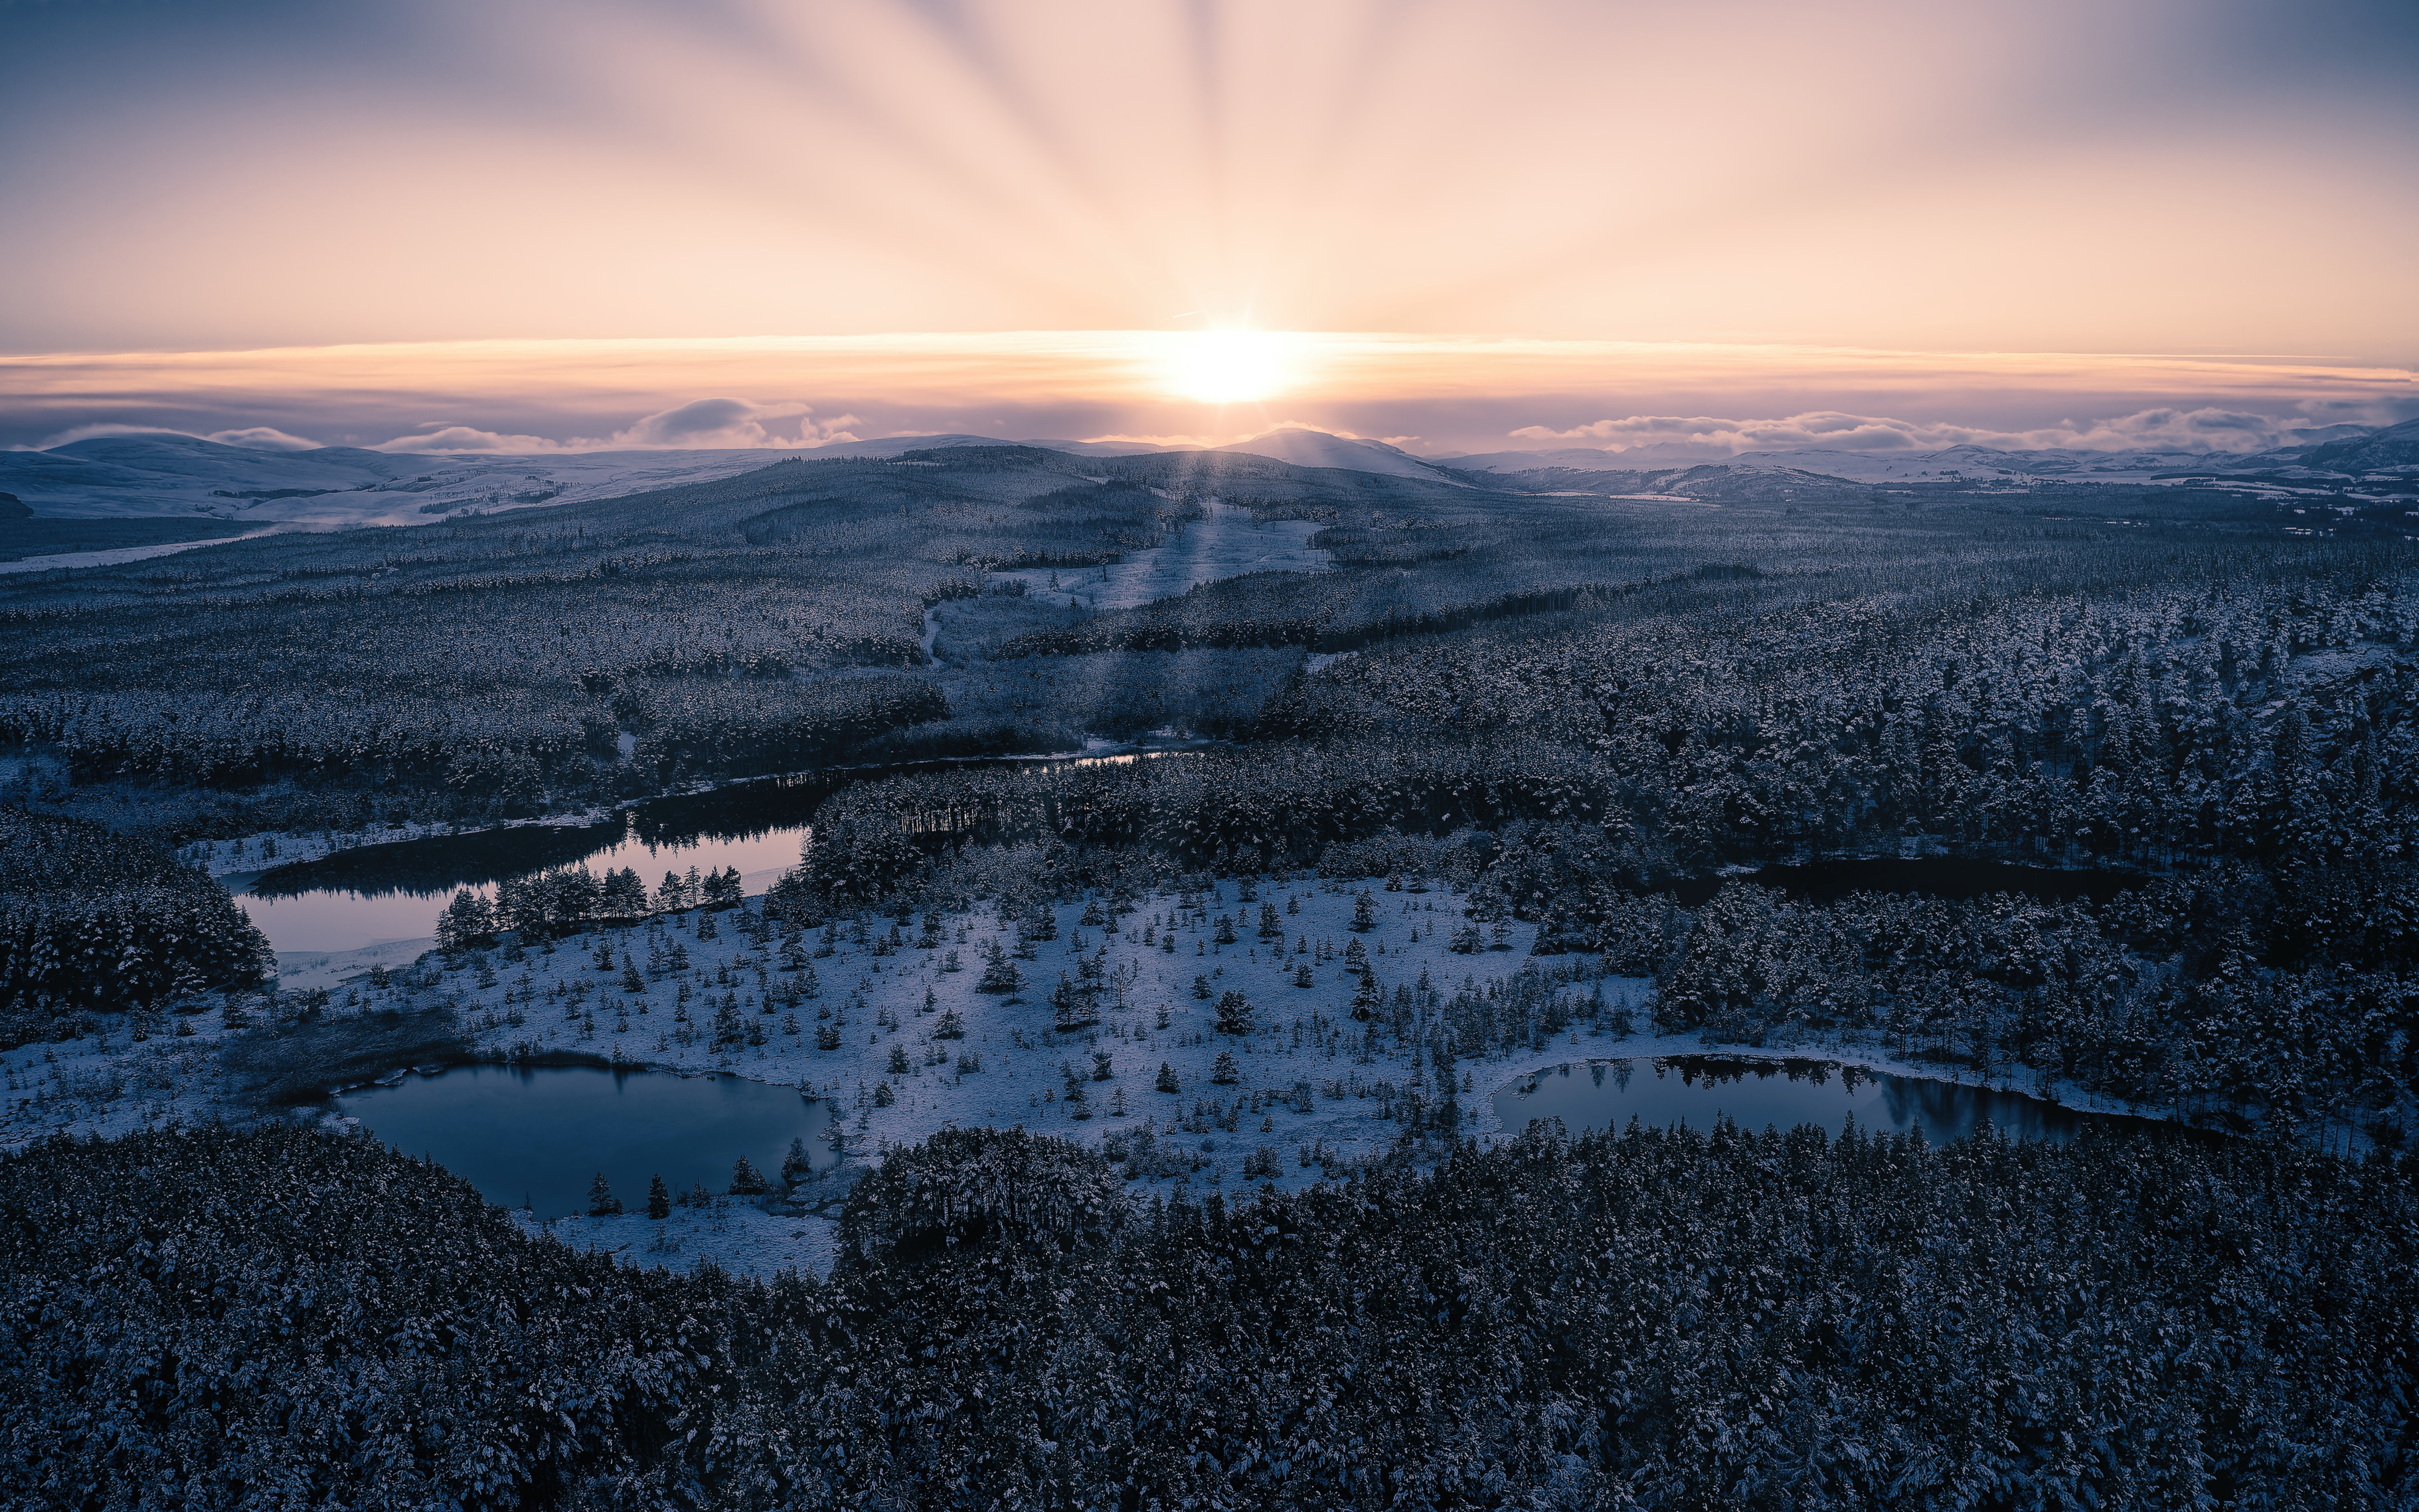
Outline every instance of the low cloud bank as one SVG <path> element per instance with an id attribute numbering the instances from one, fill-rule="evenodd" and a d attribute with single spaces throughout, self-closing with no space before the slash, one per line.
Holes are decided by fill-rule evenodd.
<path id="1" fill-rule="evenodd" d="M 852 428 L 863 423 L 851 413 L 817 420 L 810 406 L 796 404 L 760 404 L 736 397 L 702 398 L 643 417 L 608 437 L 558 440 L 533 436 L 494 432 L 461 424 L 425 426 L 422 431 L 379 443 L 375 449 L 401 453 L 534 453 L 639 449 L 809 448 L 860 440 Z"/>
<path id="2" fill-rule="evenodd" d="M 270 426 L 254 426 L 200 434 L 163 426 L 108 423 L 93 423 L 75 426 L 44 438 L 29 445 L 8 448 L 19 451 L 40 451 L 88 440 L 118 438 L 164 437 L 202 440 L 247 449 L 275 451 L 315 450 L 322 443 L 295 436 Z"/>
<path id="3" fill-rule="evenodd" d="M 1933 452 L 1964 444 L 2010 450 L 2180 451 L 2249 453 L 2334 440 L 2366 426 L 2390 424 L 2419 411 L 2419 400 L 2326 401 L 2301 407 L 2303 412 L 2284 417 L 2212 407 L 2148 409 L 2119 417 L 2021 430 L 1894 419 L 1819 409 L 1770 420 L 1644 415 L 1603 420 L 1564 430 L 1534 424 L 1513 430 L 1512 439 L 1524 441 L 1595 444 L 1619 450 L 1641 446 L 1692 446 L 1732 452 L 1820 449 L 1874 452 Z"/>

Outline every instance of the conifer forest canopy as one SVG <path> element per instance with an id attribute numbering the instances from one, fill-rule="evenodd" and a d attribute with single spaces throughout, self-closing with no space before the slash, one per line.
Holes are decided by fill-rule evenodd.
<path id="1" fill-rule="evenodd" d="M 221 544 L 142 562 L 0 575 L 0 1027 L 14 1103 L 34 1107 L 42 1055 L 108 1041 L 180 1045 L 207 1009 L 227 1094 L 211 1119 L 94 1137 L 17 1137 L 0 1154 L 0 1502 L 22 1507 L 2372 1507 L 2419 1503 L 2419 559 L 2401 498 L 2299 512 L 2238 487 L 2033 480 L 1877 486 L 1779 470 L 1382 475 L 1217 452 L 1096 456 L 1005 444 L 803 461 L 625 498 Z M 1150 1188 L 1151 1147 L 1003 1118 L 850 1156 L 826 1273 L 646 1267 L 540 1233 L 437 1165 L 289 1106 L 479 1041 L 462 983 L 561 941 L 643 992 L 641 928 L 718 915 L 755 954 L 763 1014 L 816 1012 L 815 965 L 844 933 L 940 952 L 974 916 L 1013 924 L 1019 954 L 973 963 L 1005 1001 L 1061 903 L 1097 930 L 1242 884 L 1218 941 L 1286 951 L 1287 892 L 1449 900 L 1453 951 L 1481 956 L 1518 931 L 1534 961 L 1502 989 L 1385 988 L 1359 935 L 1348 1046 L 1404 1055 L 1444 1091 L 1382 1149 L 1281 1184 Z M 370 1013 L 286 989 L 268 940 L 195 858 L 245 837 L 399 837 L 609 813 L 619 803 L 819 773 L 810 846 L 769 885 L 555 871 L 461 900 Z M 1819 1041 L 1968 1081 L 2060 1087 L 2159 1117 L 2060 1145 L 1749 1127 L 1471 1133 L 1456 1067 L 1554 1066 L 1583 1030 L 1772 1053 Z M 1102 574 L 1225 521 L 1317 557 L 1117 606 Z M 2072 889 L 1791 887 L 1751 874 L 1857 857 L 1931 858 L 2097 878 Z M 1091 970 L 1041 1005 L 1076 1104 L 1102 986 Z M 1218 1044 L 1268 1029 L 1199 979 Z M 1638 982 L 1635 1013 L 1560 988 Z M 1086 745 L 1147 759 L 1005 764 Z M 715 1042 L 743 1044 L 735 994 Z"/>

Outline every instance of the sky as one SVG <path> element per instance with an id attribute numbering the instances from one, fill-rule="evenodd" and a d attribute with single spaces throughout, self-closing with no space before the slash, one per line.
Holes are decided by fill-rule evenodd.
<path id="1" fill-rule="evenodd" d="M 2174 445 L 2241 450 L 2419 413 L 2419 8 L 2403 0 L 1805 4 L 1364 3 L 588 1 L 0 4 L 0 446 L 153 425 L 268 443 L 455 447 L 792 444 L 912 431 L 1218 440 L 1298 423 L 1437 452 L 1665 441 Z"/>

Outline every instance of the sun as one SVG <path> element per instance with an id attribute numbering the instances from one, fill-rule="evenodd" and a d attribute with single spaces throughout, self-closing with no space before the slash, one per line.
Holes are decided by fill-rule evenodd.
<path id="1" fill-rule="evenodd" d="M 1240 330 L 1215 330 L 1172 334 L 1167 363 L 1171 388 L 1184 397 L 1220 406 L 1264 400 L 1285 390 L 1290 378 L 1287 341 L 1278 333 Z"/>

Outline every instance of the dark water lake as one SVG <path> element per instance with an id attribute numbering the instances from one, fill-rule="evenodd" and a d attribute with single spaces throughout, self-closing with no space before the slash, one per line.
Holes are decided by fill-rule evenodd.
<path id="1" fill-rule="evenodd" d="M 345 951 L 391 941 L 426 938 L 455 890 L 466 887 L 491 897 L 495 884 L 563 866 L 583 865 L 597 872 L 631 867 L 652 890 L 668 872 L 737 870 L 747 891 L 756 893 L 799 862 L 812 814 L 830 795 L 857 783 L 918 771 L 989 769 L 1036 770 L 1130 761 L 1174 752 L 1148 750 L 1090 756 L 1067 755 L 924 762 L 849 768 L 736 783 L 708 793 L 648 799 L 593 825 L 533 825 L 362 846 L 262 872 L 237 899 L 278 951 Z"/>
<path id="2" fill-rule="evenodd" d="M 1934 1145 L 1969 1134 L 1984 1121 L 2007 1136 L 2063 1143 L 2088 1127 L 2183 1128 L 2138 1117 L 2080 1111 L 2021 1094 L 1935 1079 L 1880 1072 L 1817 1059 L 1685 1056 L 1594 1061 L 1556 1067 L 1497 1092 L 1493 1106 L 1507 1131 L 1517 1133 L 1537 1119 L 1559 1118 L 1570 1132 L 1626 1128 L 1633 1117 L 1651 1128 L 1682 1124 L 1704 1132 L 1723 1116 L 1751 1132 L 1815 1123 L 1837 1136 L 1851 1117 L 1867 1133 L 1897 1134 L 1916 1130 Z"/>
<path id="3" fill-rule="evenodd" d="M 796 1089 L 723 1074 L 694 1076 L 594 1069 L 470 1066 L 346 1094 L 337 1100 L 340 1110 L 402 1153 L 427 1157 L 475 1185 L 488 1200 L 510 1210 L 531 1205 L 540 1219 L 587 1212 L 591 1182 L 601 1170 L 628 1211 L 643 1211 L 652 1176 L 661 1175 L 676 1196 L 701 1182 L 712 1195 L 726 1193 L 736 1159 L 746 1155 L 768 1179 L 776 1179 L 791 1140 L 803 1138 L 818 1170 L 838 1160 L 823 1137 L 834 1116 L 828 1101 L 808 1099 Z"/>

